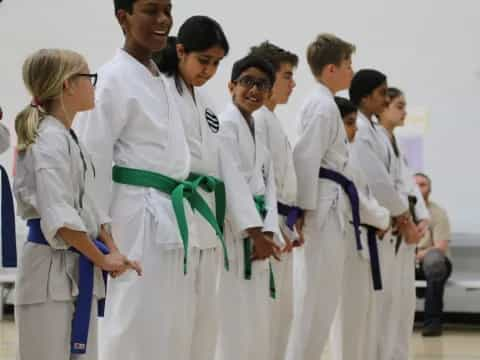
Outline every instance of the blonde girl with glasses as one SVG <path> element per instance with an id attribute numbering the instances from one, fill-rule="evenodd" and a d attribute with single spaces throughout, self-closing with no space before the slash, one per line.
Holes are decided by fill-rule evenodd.
<path id="1" fill-rule="evenodd" d="M 28 238 L 24 245 L 18 273 L 16 299 L 16 317 L 19 335 L 19 360 L 60 360 L 75 359 L 79 356 L 86 360 L 97 359 L 97 310 L 101 310 L 102 304 L 96 301 L 105 298 L 105 287 L 102 270 L 117 276 L 129 269 L 133 269 L 140 273 L 139 265 L 120 254 L 107 230 L 105 218 L 97 209 L 90 191 L 95 177 L 95 170 L 85 148 L 78 140 L 71 126 L 76 113 L 94 108 L 94 85 L 97 75 L 89 73 L 89 68 L 83 57 L 72 51 L 56 49 L 42 49 L 28 57 L 23 66 L 23 80 L 34 100 L 16 117 L 15 124 L 18 141 L 18 159 L 14 187 L 19 215 L 26 221 L 29 228 Z"/>

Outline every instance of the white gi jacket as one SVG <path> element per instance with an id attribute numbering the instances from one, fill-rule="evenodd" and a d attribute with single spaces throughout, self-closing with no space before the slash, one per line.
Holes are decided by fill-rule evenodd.
<path id="1" fill-rule="evenodd" d="M 358 129 L 352 149 L 356 154 L 360 166 L 363 170 L 373 194 L 380 204 L 389 210 L 392 216 L 397 216 L 408 210 L 408 205 L 405 197 L 401 196 L 400 189 L 400 183 L 401 175 L 398 168 L 395 165 L 393 152 L 388 143 L 388 139 L 379 125 L 369 120 L 360 111 L 358 112 L 357 125 Z"/>
<path id="2" fill-rule="evenodd" d="M 235 155 L 235 164 L 246 181 L 249 185 L 251 197 L 258 195 L 264 195 L 265 197 L 267 214 L 263 222 L 263 232 L 272 232 L 278 234 L 279 230 L 278 226 L 277 201 L 273 165 L 268 150 L 261 141 L 256 140 L 252 134 L 246 120 L 238 109 L 234 104 L 229 104 L 226 109 L 220 116 L 220 134 L 223 138 L 224 145 L 231 147 L 231 153 Z M 237 229 L 236 233 L 238 233 L 243 229 Z"/>
<path id="3" fill-rule="evenodd" d="M 297 202 L 299 207 L 306 210 L 316 210 L 318 214 L 317 221 L 320 228 L 330 208 L 338 201 L 338 209 L 343 212 L 347 205 L 344 193 L 338 184 L 330 180 L 319 178 L 319 172 L 321 167 L 344 174 L 348 158 L 347 137 L 339 110 L 329 89 L 321 83 L 317 88 L 307 99 L 300 112 L 300 137 L 294 149 L 294 163 L 296 171 L 298 184 L 297 195 Z"/>
<path id="4" fill-rule="evenodd" d="M 48 300 L 59 301 L 68 301 L 78 295 L 78 254 L 68 250 L 69 246 L 57 233 L 60 228 L 65 227 L 77 231 L 86 232 L 92 240 L 97 238 L 101 224 L 98 211 L 94 200 L 93 187 L 95 172 L 92 162 L 84 146 L 76 142 L 65 126 L 58 120 L 48 115 L 40 124 L 37 138 L 34 144 L 25 152 L 20 153 L 17 162 L 17 170 L 14 182 L 14 192 L 17 202 L 18 214 L 25 220 L 40 218 L 42 232 L 50 246 L 35 244 L 27 241 L 24 245 L 19 272 L 19 280 L 16 285 L 16 304 L 21 305 L 42 303 Z M 100 268 L 95 268 L 94 295 L 98 298 L 103 298 L 106 294 Z"/>
<path id="5" fill-rule="evenodd" d="M 182 90 L 182 94 L 178 93 L 174 76 L 166 78 L 178 107 L 183 123 L 191 155 L 191 172 L 217 177 L 225 183 L 227 206 L 227 212 L 226 216 L 229 221 L 234 223 L 236 228 L 242 231 L 252 227 L 259 227 L 263 224 L 254 205 L 251 201 L 244 200 L 251 195 L 249 186 L 236 167 L 234 161 L 234 155 L 230 153 L 231 147 L 223 145 L 219 133 L 221 125 L 208 97 L 200 88 L 194 88 L 194 98 L 183 81 L 179 80 Z M 219 246 L 219 241 L 213 229 L 204 219 L 197 215 L 198 221 L 196 221 L 198 234 L 198 240 L 200 248 L 210 248 Z M 209 204 L 211 209 L 215 211 L 214 194 L 208 194 L 202 191 L 203 196 Z"/>
<path id="6" fill-rule="evenodd" d="M 137 169 L 152 171 L 179 180 L 185 180 L 190 171 L 190 154 L 175 100 L 168 90 L 167 82 L 163 75 L 153 76 L 148 69 L 123 50 L 118 50 L 117 54 L 111 61 L 100 68 L 98 72 L 99 79 L 96 90 L 96 108 L 79 116 L 76 120 L 75 126 L 92 156 L 97 170 L 96 195 L 101 201 L 101 211 L 106 220 L 130 219 L 134 217 L 141 217 L 146 210 L 158 220 L 158 232 L 142 235 L 139 229 L 139 239 L 129 239 L 127 244 L 117 240 L 120 250 L 135 259 L 141 258 L 143 239 L 176 248 L 182 248 L 182 244 L 169 196 L 151 188 L 138 187 L 119 184 L 112 184 L 112 164 Z M 190 240 L 191 246 L 199 246 L 193 236 Z M 191 215 L 186 204 L 187 217 Z M 118 223 L 120 233 L 122 224 Z"/>

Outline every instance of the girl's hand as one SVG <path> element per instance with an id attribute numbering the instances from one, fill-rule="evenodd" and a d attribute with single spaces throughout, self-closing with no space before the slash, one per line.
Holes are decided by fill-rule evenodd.
<path id="1" fill-rule="evenodd" d="M 142 269 L 139 263 L 135 261 L 131 261 L 126 257 L 118 252 L 114 252 L 104 256 L 104 261 L 100 267 L 104 270 L 110 272 L 112 275 L 119 276 L 129 269 L 136 271 L 139 276 L 143 275 L 142 274 Z"/>

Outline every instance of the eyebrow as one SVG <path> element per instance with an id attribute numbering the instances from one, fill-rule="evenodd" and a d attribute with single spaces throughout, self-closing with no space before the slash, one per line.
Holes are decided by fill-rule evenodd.
<path id="1" fill-rule="evenodd" d="M 147 1 L 142 5 L 147 6 L 155 6 L 159 5 L 162 6 L 172 7 L 172 4 L 170 0 L 166 0 L 168 1 L 162 1 L 162 3 L 158 3 L 157 1 Z"/>

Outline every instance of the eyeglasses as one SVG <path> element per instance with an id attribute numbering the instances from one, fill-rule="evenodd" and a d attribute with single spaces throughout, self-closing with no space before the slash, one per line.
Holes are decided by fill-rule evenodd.
<path id="1" fill-rule="evenodd" d="M 93 86 L 95 87 L 97 83 L 98 78 L 98 74 L 97 73 L 91 74 L 81 73 L 79 74 L 74 75 L 77 76 L 86 77 L 90 78 L 91 81 Z"/>
<path id="2" fill-rule="evenodd" d="M 234 83 L 237 83 L 242 86 L 248 89 L 252 89 L 255 85 L 259 91 L 264 92 L 271 90 L 272 86 L 271 82 L 267 79 L 256 78 L 248 75 L 246 75 L 234 81 Z"/>

